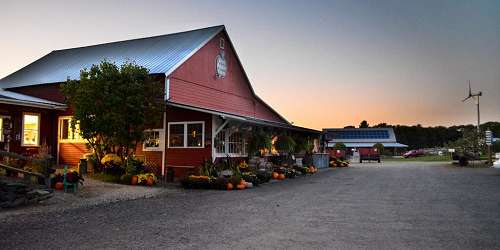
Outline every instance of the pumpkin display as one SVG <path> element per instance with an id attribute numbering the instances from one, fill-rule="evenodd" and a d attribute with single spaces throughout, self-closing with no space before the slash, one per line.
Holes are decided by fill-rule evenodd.
<path id="1" fill-rule="evenodd" d="M 279 178 L 279 174 L 277 172 L 273 172 L 272 174 L 272 178 L 274 179 L 278 179 Z"/>
<path id="2" fill-rule="evenodd" d="M 246 185 L 247 184 L 239 184 L 238 186 L 237 184 L 237 189 L 240 190 L 241 190 L 245 189 Z"/>
<path id="3" fill-rule="evenodd" d="M 58 190 L 63 190 L 64 189 L 64 185 L 63 182 L 57 182 L 55 185 L 55 189 Z"/>
<path id="4" fill-rule="evenodd" d="M 132 176 L 131 181 L 131 185 L 137 185 L 138 181 L 138 177 L 139 176 L 136 175 Z"/>
<path id="5" fill-rule="evenodd" d="M 153 186 L 154 184 L 154 177 L 152 176 L 148 176 L 146 183 L 147 186 Z"/>
<path id="6" fill-rule="evenodd" d="M 227 183 L 227 189 L 228 191 L 233 190 L 234 187 L 232 183 Z"/>
<path id="7" fill-rule="evenodd" d="M 284 180 L 286 178 L 284 174 L 279 174 L 278 178 L 280 179 L 278 180 Z"/>

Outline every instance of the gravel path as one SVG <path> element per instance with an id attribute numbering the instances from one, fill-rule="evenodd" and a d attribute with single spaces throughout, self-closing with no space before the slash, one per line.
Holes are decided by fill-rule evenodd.
<path id="1" fill-rule="evenodd" d="M 166 249 L 351 249 L 500 249 L 500 170 L 456 168 L 451 166 L 435 166 L 431 163 L 406 163 L 369 164 L 357 165 L 348 169 L 324 170 L 313 176 L 272 183 L 250 190 L 229 192 L 223 191 L 181 190 L 156 196 L 152 198 L 118 202 L 39 215 L 0 220 L 0 245 L 2 249 L 52 249 L 56 248 L 93 249 Z"/>
<path id="2" fill-rule="evenodd" d="M 2 220 L 14 219 L 17 217 L 35 214 L 61 212 L 63 211 L 77 208 L 88 207 L 126 200 L 131 200 L 143 198 L 149 198 L 163 193 L 175 191 L 175 190 L 153 187 L 122 185 L 111 183 L 107 183 L 90 178 L 86 178 L 84 185 L 79 187 L 79 190 L 75 193 L 70 192 L 66 193 L 62 191 L 56 191 L 54 197 L 51 198 L 36 205 L 22 206 L 14 209 L 0 209 L 0 221 Z"/>

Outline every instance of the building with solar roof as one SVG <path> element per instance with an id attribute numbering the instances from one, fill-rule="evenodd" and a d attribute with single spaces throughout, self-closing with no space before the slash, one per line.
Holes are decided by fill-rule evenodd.
<path id="1" fill-rule="evenodd" d="M 328 128 L 323 130 L 323 134 L 324 144 L 326 148 L 330 148 L 334 147 L 336 143 L 341 143 L 345 144 L 348 149 L 367 148 L 371 148 L 374 144 L 379 143 L 383 144 L 384 148 L 396 150 L 401 148 L 405 148 L 409 146 L 404 144 L 398 143 L 393 128 Z"/>

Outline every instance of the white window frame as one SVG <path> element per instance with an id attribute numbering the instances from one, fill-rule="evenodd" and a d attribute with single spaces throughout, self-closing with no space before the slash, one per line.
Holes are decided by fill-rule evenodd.
<path id="1" fill-rule="evenodd" d="M 4 139 L 3 131 L 4 119 L 8 117 L 0 115 L 0 121 L 1 119 L 0 126 L 0 142 L 5 142 L 5 137 Z"/>
<path id="2" fill-rule="evenodd" d="M 219 48 L 221 49 L 225 49 L 225 39 L 224 38 L 220 38 L 219 41 Z"/>
<path id="3" fill-rule="evenodd" d="M 69 130 L 72 130 L 71 125 L 71 120 L 75 119 L 71 116 L 59 116 L 58 121 L 58 142 L 61 143 L 86 143 L 85 139 L 82 138 L 79 132 L 79 130 L 76 134 L 76 138 L 74 139 L 63 139 L 61 138 L 62 134 L 62 121 L 65 120 L 69 120 Z M 71 133 L 71 131 L 68 131 L 68 133 Z"/>
<path id="4" fill-rule="evenodd" d="M 164 147 L 164 138 L 165 138 L 163 129 L 149 129 L 144 131 L 146 132 L 144 133 L 153 132 L 158 132 L 159 134 L 159 141 L 160 139 L 159 146 L 157 147 L 146 147 L 145 145 L 145 141 L 143 141 L 142 146 L 142 151 L 163 151 Z"/>
<path id="5" fill-rule="evenodd" d="M 22 121 L 21 140 L 21 146 L 24 147 L 39 147 L 40 145 L 40 141 L 41 123 L 41 115 L 40 113 L 24 112 L 22 114 Z M 37 116 L 38 119 L 37 124 L 38 125 L 37 130 L 38 130 L 37 137 L 37 143 L 36 145 L 32 144 L 25 144 L 24 141 L 24 135 L 25 127 L 24 129 L 25 123 L 25 115 Z"/>
<path id="6" fill-rule="evenodd" d="M 227 129 L 224 129 L 218 133 L 224 133 L 224 152 L 219 152 L 218 153 L 216 149 L 215 152 L 216 157 L 227 157 L 225 156 L 234 157 L 244 157 L 248 156 L 248 144 L 247 137 L 246 139 L 240 131 L 240 133 L 242 151 L 241 153 L 229 153 L 230 146 L 229 137 L 235 133 L 239 133 L 239 132 L 232 132 Z"/>
<path id="7" fill-rule="evenodd" d="M 168 148 L 196 148 L 200 149 L 205 147 L 205 122 L 203 121 L 189 121 L 187 122 L 168 122 L 167 139 Z M 199 147 L 187 146 L 187 128 L 189 124 L 201 124 L 202 126 L 202 145 Z M 170 146 L 170 129 L 171 125 L 178 125 L 180 124 L 184 125 L 183 142 L 183 146 Z"/>

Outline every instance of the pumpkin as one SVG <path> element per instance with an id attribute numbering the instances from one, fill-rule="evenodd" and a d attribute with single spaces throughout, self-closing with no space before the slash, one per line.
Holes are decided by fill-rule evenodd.
<path id="1" fill-rule="evenodd" d="M 57 182 L 55 185 L 55 189 L 58 190 L 63 190 L 64 189 L 64 185 L 63 182 Z"/>
<path id="2" fill-rule="evenodd" d="M 146 182 L 147 186 L 153 186 L 154 184 L 154 180 L 153 176 L 148 176 L 147 180 Z"/>
<path id="3" fill-rule="evenodd" d="M 246 181 L 243 179 L 242 178 L 239 184 L 243 184 L 246 185 Z"/>
<path id="4" fill-rule="evenodd" d="M 279 174 L 277 172 L 273 172 L 272 174 L 272 178 L 274 179 L 278 179 L 279 178 Z"/>
<path id="5" fill-rule="evenodd" d="M 277 177 L 281 180 L 284 180 L 286 178 L 284 174 L 279 174 L 279 177 Z"/>
<path id="6" fill-rule="evenodd" d="M 131 181 L 131 185 L 137 185 L 138 181 L 138 177 L 139 176 L 136 175 L 132 176 Z"/>
<path id="7" fill-rule="evenodd" d="M 232 183 L 227 183 L 227 189 L 228 191 L 233 190 L 234 187 Z"/>
<path id="8" fill-rule="evenodd" d="M 245 189 L 246 185 L 240 184 L 238 186 L 237 184 L 237 189 L 240 190 L 241 190 Z"/>

